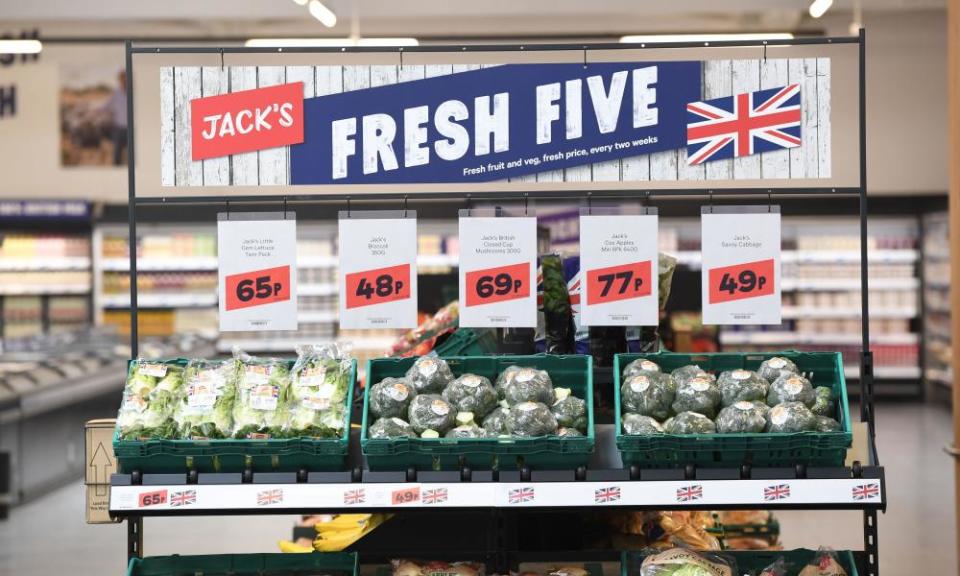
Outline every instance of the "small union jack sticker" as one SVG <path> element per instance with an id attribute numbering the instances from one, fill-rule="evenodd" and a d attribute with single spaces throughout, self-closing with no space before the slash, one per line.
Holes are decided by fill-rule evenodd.
<path id="1" fill-rule="evenodd" d="M 365 489 L 355 489 L 344 492 L 343 500 L 345 505 L 354 505 L 361 504 L 365 503 Z"/>
<path id="2" fill-rule="evenodd" d="M 257 506 L 265 506 L 283 503 L 283 493 L 282 489 L 272 489 L 270 490 L 261 491 L 257 493 Z"/>
<path id="3" fill-rule="evenodd" d="M 509 493 L 509 504 L 515 504 L 533 501 L 535 495 L 534 488 L 531 487 L 527 488 L 512 489 Z"/>
<path id="4" fill-rule="evenodd" d="M 595 490 L 595 503 L 607 503 L 619 501 L 621 497 L 621 490 L 619 486 L 611 486 L 609 487 L 599 488 Z"/>
<path id="5" fill-rule="evenodd" d="M 423 505 L 445 503 L 448 499 L 448 490 L 445 488 L 440 488 L 436 489 L 429 489 L 424 491 L 421 498 Z"/>
<path id="6" fill-rule="evenodd" d="M 852 496 L 854 500 L 862 500 L 871 499 L 879 496 L 879 486 L 876 482 L 871 484 L 859 485 L 852 488 Z"/>
<path id="7" fill-rule="evenodd" d="M 183 491 L 173 492 L 170 497 L 170 506 L 173 507 L 187 506 L 196 503 L 196 490 Z"/>
<path id="8" fill-rule="evenodd" d="M 702 485 L 691 485 L 677 489 L 676 498 L 678 502 L 688 502 L 702 499 L 703 491 Z"/>
<path id="9" fill-rule="evenodd" d="M 789 497 L 791 492 L 788 484 L 771 485 L 764 488 L 764 501 L 776 501 L 785 499 Z"/>

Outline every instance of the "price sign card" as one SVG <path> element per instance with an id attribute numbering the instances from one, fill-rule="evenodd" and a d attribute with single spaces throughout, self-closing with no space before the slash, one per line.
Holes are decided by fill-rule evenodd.
<path id="1" fill-rule="evenodd" d="M 659 324 L 658 292 L 658 218 L 656 214 L 634 215 L 584 215 L 580 216 L 580 261 L 585 297 L 581 301 L 581 323 L 586 326 L 632 326 L 655 325 Z"/>
<path id="2" fill-rule="evenodd" d="M 781 222 L 779 207 L 757 206 L 703 208 L 702 216 L 702 303 L 704 324 L 781 324 L 781 294 L 780 281 L 781 259 Z"/>
<path id="3" fill-rule="evenodd" d="M 297 330 L 297 317 L 296 219 L 293 212 L 281 213 L 221 213 L 218 217 L 219 307 L 220 331 Z"/>
<path id="4" fill-rule="evenodd" d="M 524 217 L 464 216 L 462 211 L 459 223 L 460 257 L 459 277 L 460 327 L 535 327 L 537 319 L 535 278 L 536 274 L 536 217 Z"/>
<path id="5" fill-rule="evenodd" d="M 339 226 L 340 273 L 339 288 L 339 326 L 344 329 L 398 328 L 413 328 L 417 326 L 417 221 L 415 211 L 376 211 L 340 213 Z"/>

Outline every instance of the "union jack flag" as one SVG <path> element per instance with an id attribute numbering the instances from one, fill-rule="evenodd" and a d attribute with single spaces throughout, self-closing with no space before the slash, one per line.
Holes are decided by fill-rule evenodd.
<path id="1" fill-rule="evenodd" d="M 701 499 L 703 495 L 703 490 L 702 485 L 692 485 L 677 489 L 676 498 L 678 502 L 687 502 Z"/>
<path id="2" fill-rule="evenodd" d="M 344 493 L 343 500 L 345 505 L 352 505 L 361 504 L 365 503 L 365 489 L 355 489 L 353 490 L 349 490 Z"/>
<path id="3" fill-rule="evenodd" d="M 859 485 L 852 488 L 852 496 L 854 500 L 863 500 L 873 498 L 879 496 L 879 485 L 875 483 L 870 483 L 872 484 Z"/>
<path id="4" fill-rule="evenodd" d="M 273 489 L 269 490 L 261 491 L 257 493 L 257 505 L 264 506 L 276 504 L 280 504 L 283 500 L 283 493 L 282 489 Z"/>
<path id="5" fill-rule="evenodd" d="M 621 489 L 617 486 L 612 486 L 608 487 L 595 489 L 595 503 L 606 503 L 619 501 L 621 497 Z"/>
<path id="6" fill-rule="evenodd" d="M 738 95 L 687 104 L 687 132 L 688 164 L 695 165 L 708 161 L 753 155 L 757 153 L 797 147 L 801 145 L 801 108 L 800 85 L 794 84 L 783 87 L 737 94 Z"/>
<path id="7" fill-rule="evenodd" d="M 437 489 L 429 489 L 424 491 L 422 495 L 422 503 L 426 505 L 430 504 L 445 503 L 448 499 L 448 490 L 445 488 L 439 488 Z"/>
<path id="8" fill-rule="evenodd" d="M 509 503 L 514 504 L 533 501 L 534 497 L 534 488 L 530 487 L 531 488 L 522 488 L 509 490 Z"/>
<path id="9" fill-rule="evenodd" d="M 790 497 L 790 486 L 787 484 L 781 484 L 777 485 L 774 485 L 764 488 L 764 501 L 775 501 L 784 499 Z"/>
<path id="10" fill-rule="evenodd" d="M 196 503 L 196 491 L 194 490 L 173 492 L 170 497 L 170 507 L 177 507 L 189 505 Z"/>

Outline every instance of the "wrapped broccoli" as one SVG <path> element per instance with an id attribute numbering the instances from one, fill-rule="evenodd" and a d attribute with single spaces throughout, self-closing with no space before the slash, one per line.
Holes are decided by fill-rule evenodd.
<path id="1" fill-rule="evenodd" d="M 725 407 L 730 406 L 740 401 L 764 401 L 767 395 L 769 384 L 757 374 L 751 371 L 738 369 L 721 373 L 718 379 L 718 384 L 721 394 L 721 404 Z"/>
<path id="2" fill-rule="evenodd" d="M 291 393 L 293 401 L 289 424 L 289 436 L 296 437 L 327 438 L 342 436 L 348 409 L 346 400 L 351 384 L 350 378 L 352 362 L 347 348 L 334 344 L 327 345 L 306 345 L 297 348 L 298 357 L 291 371 Z"/>
<path id="3" fill-rule="evenodd" d="M 703 414 L 689 411 L 685 411 L 680 413 L 666 421 L 663 425 L 664 431 L 670 434 L 710 434 L 716 432 L 716 428 L 715 423 Z"/>
<path id="4" fill-rule="evenodd" d="M 627 380 L 633 376 L 648 373 L 660 373 L 661 371 L 659 365 L 647 359 L 637 359 L 630 363 L 624 368 L 622 376 L 623 380 Z"/>
<path id="5" fill-rule="evenodd" d="M 454 380 L 454 376 L 447 363 L 441 358 L 429 356 L 420 356 L 406 373 L 406 378 L 412 383 L 418 394 L 426 393 L 439 394 L 448 384 Z"/>
<path id="6" fill-rule="evenodd" d="M 833 432 L 841 430 L 841 426 L 838 421 L 830 417 L 819 415 L 815 415 L 816 420 L 814 429 L 819 432 Z"/>
<path id="7" fill-rule="evenodd" d="M 802 402 L 791 401 L 780 404 L 772 408 L 769 413 L 767 431 L 773 433 L 790 433 L 808 431 L 814 430 L 817 424 L 816 417 Z"/>
<path id="8" fill-rule="evenodd" d="M 570 389 L 564 389 L 555 389 L 555 394 L 557 399 L 551 407 L 551 410 L 557 420 L 558 426 L 566 428 L 572 428 L 582 432 L 586 431 L 587 423 L 586 402 L 582 399 L 573 396 Z"/>
<path id="9" fill-rule="evenodd" d="M 412 438 L 416 438 L 417 436 L 410 424 L 400 418 L 394 417 L 382 418 L 375 421 L 370 427 L 368 431 L 368 437 L 372 439 L 383 439 L 407 437 Z"/>
<path id="10" fill-rule="evenodd" d="M 524 367 L 514 373 L 512 378 L 508 379 L 504 386 L 504 398 L 510 406 L 526 402 L 539 402 L 550 406 L 556 400 L 551 379 L 547 372 L 533 368 Z"/>
<path id="11" fill-rule="evenodd" d="M 739 401 L 720 410 L 715 422 L 718 433 L 756 433 L 763 432 L 767 424 L 764 412 L 756 403 L 748 401 Z"/>
<path id="12" fill-rule="evenodd" d="M 625 413 L 622 418 L 623 433 L 627 435 L 639 435 L 660 434 L 664 433 L 664 429 L 658 421 L 648 416 L 634 413 Z"/>
<path id="13" fill-rule="evenodd" d="M 578 430 L 574 428 L 566 428 L 562 427 L 558 429 L 556 435 L 562 437 L 583 437 L 585 434 Z"/>
<path id="14" fill-rule="evenodd" d="M 168 439 L 177 437 L 177 427 L 173 417 L 174 410 L 181 391 L 183 379 L 183 368 L 174 363 L 148 362 L 140 359 L 131 364 L 121 406 L 117 419 L 120 439 Z"/>
<path id="15" fill-rule="evenodd" d="M 466 439 L 471 438 L 482 438 L 486 436 L 485 430 L 473 423 L 470 424 L 460 425 L 447 431 L 445 435 L 446 438 Z"/>
<path id="16" fill-rule="evenodd" d="M 232 358 L 228 360 L 191 360 L 185 368 L 183 387 L 174 412 L 174 417 L 181 437 L 188 439 L 221 439 L 230 437 L 233 430 L 233 421 L 232 412 L 237 390 L 238 362 Z"/>
<path id="17" fill-rule="evenodd" d="M 834 414 L 834 404 L 832 391 L 829 387 L 823 386 L 819 386 L 814 389 L 815 395 L 814 405 L 810 407 L 812 412 L 816 415 L 821 416 L 832 417 Z"/>
<path id="18" fill-rule="evenodd" d="M 422 434 L 427 430 L 432 430 L 439 434 L 443 434 L 454 426 L 456 414 L 455 409 L 441 396 L 437 394 L 420 394 L 412 400 L 409 409 L 409 422 L 417 434 Z"/>
<path id="19" fill-rule="evenodd" d="M 443 391 L 442 395 L 457 411 L 474 413 L 477 418 L 482 418 L 492 410 L 497 405 L 497 394 L 487 378 L 474 374 L 468 373 L 462 375 L 449 384 Z"/>
<path id="20" fill-rule="evenodd" d="M 495 436 L 508 435 L 509 431 L 507 430 L 506 421 L 509 409 L 502 407 L 497 407 L 487 415 L 483 420 L 483 427 L 488 436 Z"/>
<path id="21" fill-rule="evenodd" d="M 702 375 L 678 383 L 676 396 L 672 406 L 674 412 L 678 414 L 682 412 L 693 412 L 701 414 L 712 419 L 716 413 L 716 408 L 720 404 L 721 394 L 719 387 L 709 378 Z"/>
<path id="22" fill-rule="evenodd" d="M 397 378 L 387 377 L 372 386 L 368 394 L 369 410 L 372 415 L 379 418 L 392 417 L 405 417 L 408 413 L 409 404 L 417 394 L 412 384 L 405 378 Z"/>
<path id="23" fill-rule="evenodd" d="M 522 402 L 512 407 L 507 414 L 506 422 L 509 433 L 516 436 L 527 437 L 545 436 L 555 434 L 558 428 L 557 420 L 546 404 L 538 402 Z"/>
<path id="24" fill-rule="evenodd" d="M 286 362 L 278 359 L 261 359 L 237 352 L 235 354 L 239 363 L 237 394 L 233 407 L 233 437 L 240 439 L 278 438 L 285 435 L 290 415 L 290 373 Z"/>
<path id="25" fill-rule="evenodd" d="M 808 408 L 813 406 L 816 399 L 816 395 L 809 380 L 802 376 L 796 374 L 788 373 L 782 375 L 771 384 L 766 400 L 768 405 L 773 406 L 787 402 L 801 402 Z"/>
<path id="26" fill-rule="evenodd" d="M 653 417 L 658 420 L 662 420 L 669 416 L 672 405 L 675 399 L 675 395 L 670 385 L 671 379 L 669 375 L 656 372 L 649 372 L 631 377 L 621 386 L 621 401 L 624 411 Z"/>
<path id="27" fill-rule="evenodd" d="M 762 362 L 757 372 L 764 379 L 771 383 L 778 379 L 782 374 L 799 374 L 799 370 L 795 363 L 788 359 L 783 357 L 772 357 Z"/>
<path id="28" fill-rule="evenodd" d="M 708 373 L 696 365 L 687 365 L 678 368 L 672 371 L 671 375 L 678 387 L 685 382 L 695 377 L 709 377 Z"/>

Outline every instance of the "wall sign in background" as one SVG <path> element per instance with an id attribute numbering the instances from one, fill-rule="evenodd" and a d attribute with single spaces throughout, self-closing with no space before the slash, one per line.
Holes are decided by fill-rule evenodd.
<path id="1" fill-rule="evenodd" d="M 536 275 L 536 217 L 465 216 L 470 211 L 462 211 L 459 223 L 460 258 L 459 275 L 460 327 L 535 327 L 537 322 L 535 279 Z"/>
<path id="2" fill-rule="evenodd" d="M 284 220 L 284 213 L 220 213 L 218 221 L 219 298 L 219 313 L 220 331 L 276 330 L 297 330 L 297 315 L 296 221 L 294 213 L 288 211 Z"/>
<path id="3" fill-rule="evenodd" d="M 585 297 L 581 296 L 581 323 L 586 326 L 632 326 L 655 325 L 659 324 L 658 292 L 658 218 L 655 214 L 639 215 L 584 215 L 580 219 L 580 263 Z"/>
<path id="4" fill-rule="evenodd" d="M 403 211 L 394 213 L 353 211 L 348 218 L 346 212 L 340 212 L 339 229 L 340 263 L 339 310 L 340 327 L 345 329 L 396 328 L 413 328 L 417 326 L 417 221 L 415 211 Z"/>
<path id="5" fill-rule="evenodd" d="M 702 303 L 704 324 L 781 324 L 780 264 L 781 260 L 781 224 L 779 207 L 754 206 L 704 208 L 702 216 Z"/>

